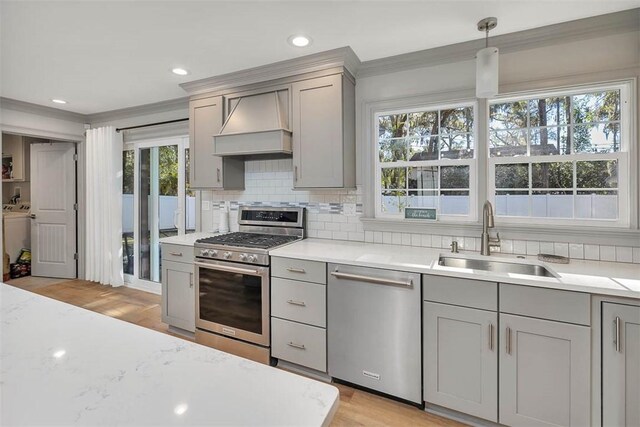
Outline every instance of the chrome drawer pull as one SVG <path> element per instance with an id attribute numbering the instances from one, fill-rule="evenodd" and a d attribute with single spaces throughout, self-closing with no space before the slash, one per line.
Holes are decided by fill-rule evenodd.
<path id="1" fill-rule="evenodd" d="M 492 323 L 490 323 L 489 326 L 489 348 L 492 352 L 493 351 L 494 343 L 493 339 L 494 331 L 493 333 L 494 327 Z"/>
<path id="2" fill-rule="evenodd" d="M 305 269 L 299 268 L 287 267 L 289 268 L 286 268 L 287 271 L 295 273 L 302 273 L 302 274 L 306 273 Z"/>
<path id="3" fill-rule="evenodd" d="M 506 354 L 510 355 L 511 353 L 511 328 L 507 327 L 506 330 Z"/>
<path id="4" fill-rule="evenodd" d="M 170 252 L 170 255 L 175 256 L 181 257 L 184 255 L 180 252 Z"/>
<path id="5" fill-rule="evenodd" d="M 621 349 L 621 321 L 620 317 L 616 316 L 614 323 L 615 323 L 615 346 L 616 352 L 622 352 Z"/>
<path id="6" fill-rule="evenodd" d="M 306 303 L 303 301 L 287 300 L 287 303 L 292 304 L 290 305 L 302 306 L 302 307 L 306 306 Z"/>
<path id="7" fill-rule="evenodd" d="M 306 349 L 305 345 L 301 344 L 297 344 L 292 342 L 287 343 L 288 346 L 293 347 L 299 349 L 306 350 Z"/>
<path id="8" fill-rule="evenodd" d="M 399 286 L 408 287 L 412 287 L 413 283 L 412 280 L 404 281 L 380 278 L 375 277 L 358 275 L 345 273 L 341 273 L 337 271 L 336 271 L 329 273 L 339 279 L 343 279 L 373 283 L 378 284 Z"/>

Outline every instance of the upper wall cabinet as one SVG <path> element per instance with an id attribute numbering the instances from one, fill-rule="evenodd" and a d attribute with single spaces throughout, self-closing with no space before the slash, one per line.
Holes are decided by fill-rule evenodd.
<path id="1" fill-rule="evenodd" d="M 192 188 L 244 189 L 244 163 L 241 159 L 223 158 L 214 155 L 213 136 L 219 133 L 222 126 L 223 111 L 222 96 L 214 96 L 190 101 L 189 111 L 190 143 L 190 184 Z"/>
<path id="2" fill-rule="evenodd" d="M 294 188 L 355 188 L 355 84 L 345 74 L 341 73 L 292 83 L 292 102 L 293 164 Z"/>

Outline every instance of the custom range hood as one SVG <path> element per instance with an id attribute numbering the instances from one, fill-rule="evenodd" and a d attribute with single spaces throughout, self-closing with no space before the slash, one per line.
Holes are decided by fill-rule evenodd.
<path id="1" fill-rule="evenodd" d="M 291 133 L 289 129 L 289 106 L 287 89 L 270 92 L 236 97 L 228 100 L 227 108 L 230 112 L 218 135 L 214 135 L 214 155 L 219 156 L 289 155 L 292 153 Z"/>

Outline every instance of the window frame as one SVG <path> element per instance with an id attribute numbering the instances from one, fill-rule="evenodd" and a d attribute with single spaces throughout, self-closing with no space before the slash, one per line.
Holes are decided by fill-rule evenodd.
<path id="1" fill-rule="evenodd" d="M 501 164 L 525 164 L 609 160 L 618 160 L 618 219 L 551 218 L 528 216 L 498 216 L 500 223 L 507 224 L 563 225 L 576 227 L 595 226 L 606 228 L 629 228 L 632 220 L 631 205 L 632 198 L 630 181 L 631 181 L 630 159 L 637 148 L 632 146 L 632 135 L 633 127 L 631 93 L 633 84 L 630 81 L 570 86 L 555 89 L 517 92 L 506 94 L 487 100 L 486 110 L 485 149 L 484 154 L 487 164 L 487 173 L 486 177 L 487 199 L 495 206 L 496 201 L 495 172 L 495 166 Z M 527 146 L 527 156 L 499 157 L 490 157 L 490 108 L 492 104 L 520 101 L 558 96 L 570 96 L 610 90 L 620 90 L 620 117 L 618 122 L 620 126 L 620 150 L 613 153 L 574 153 L 572 148 L 572 154 L 530 156 L 530 142 Z M 537 127 L 531 127 L 528 118 L 526 131 Z M 576 190 L 575 186 L 569 190 Z M 575 200 L 572 208 L 575 209 Z M 573 122 L 569 121 L 567 127 Z"/>
<path id="2" fill-rule="evenodd" d="M 469 215 L 446 214 L 442 215 L 438 204 L 437 223 L 453 223 L 476 222 L 478 217 L 477 203 L 478 185 L 478 156 L 482 149 L 478 139 L 479 134 L 478 129 L 479 117 L 477 99 L 465 99 L 452 102 L 425 103 L 420 105 L 407 108 L 398 108 L 376 111 L 373 116 L 374 156 L 374 188 L 375 218 L 381 219 L 414 222 L 422 222 L 435 223 L 431 220 L 407 219 L 401 214 L 386 213 L 382 211 L 382 196 L 381 173 L 384 168 L 451 166 L 469 166 Z M 428 112 L 459 108 L 471 107 L 473 111 L 473 127 L 470 133 L 474 140 L 474 154 L 472 158 L 464 159 L 444 159 L 413 161 L 381 162 L 379 156 L 379 117 L 397 114 L 409 114 L 419 112 Z M 437 191 L 440 193 L 441 189 L 439 184 Z"/>

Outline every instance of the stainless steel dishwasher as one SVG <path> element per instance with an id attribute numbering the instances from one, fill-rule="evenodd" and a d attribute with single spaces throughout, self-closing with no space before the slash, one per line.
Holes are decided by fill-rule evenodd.
<path id="1" fill-rule="evenodd" d="M 421 302 L 419 274 L 336 264 L 329 264 L 327 333 L 328 337 L 328 371 L 332 377 L 419 404 L 422 404 L 421 341 Z"/>

